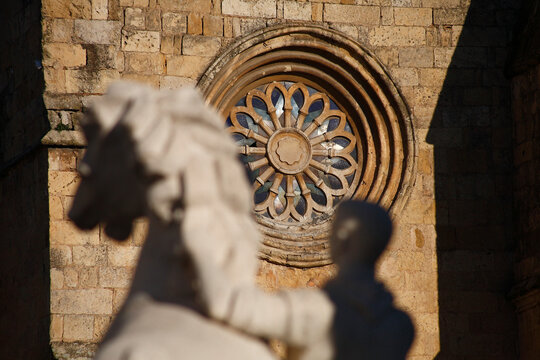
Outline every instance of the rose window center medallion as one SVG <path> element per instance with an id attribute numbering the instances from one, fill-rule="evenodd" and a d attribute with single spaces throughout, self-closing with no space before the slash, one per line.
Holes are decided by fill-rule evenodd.
<path id="1" fill-rule="evenodd" d="M 269 160 L 273 167 L 285 174 L 296 174 L 301 172 L 306 168 L 310 161 L 311 157 L 311 147 L 310 140 L 301 132 L 294 129 L 283 129 L 274 133 L 269 140 L 266 148 Z"/>
<path id="2" fill-rule="evenodd" d="M 346 115 L 328 95 L 300 82 L 276 81 L 252 89 L 231 108 L 227 122 L 228 128 L 236 139 L 243 161 L 250 170 L 254 189 L 255 211 L 260 215 L 285 223 L 310 221 L 319 215 L 326 213 L 336 205 L 342 198 L 351 196 L 357 183 L 358 163 L 358 146 L 353 128 Z"/>

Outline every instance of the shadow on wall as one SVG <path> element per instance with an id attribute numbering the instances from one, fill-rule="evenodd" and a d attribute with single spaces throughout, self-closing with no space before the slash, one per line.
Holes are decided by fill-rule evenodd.
<path id="1" fill-rule="evenodd" d="M 0 11 L 0 130 L 0 337 L 0 359 L 52 359 L 49 343 L 49 241 L 48 180 L 47 176 L 48 164 L 47 150 L 40 146 L 41 138 L 49 128 L 42 97 L 44 80 L 40 63 L 41 55 L 41 0 L 23 0 L 5 2 Z"/>
<path id="2" fill-rule="evenodd" d="M 512 196 L 512 131 L 509 82 L 504 76 L 503 70 L 519 1 L 470 0 L 471 4 L 449 66 L 435 111 L 427 132 L 426 142 L 433 145 L 436 210 L 440 344 L 440 352 L 435 359 L 517 359 L 516 341 L 517 329 L 514 308 L 507 296 L 513 282 Z M 444 53 L 445 48 L 435 49 L 435 62 L 443 63 L 450 54 Z M 453 28 L 444 26 L 440 30 L 444 32 Z"/>

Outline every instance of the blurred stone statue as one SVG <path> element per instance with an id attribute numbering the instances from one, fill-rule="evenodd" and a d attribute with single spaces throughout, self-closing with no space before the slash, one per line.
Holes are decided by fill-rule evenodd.
<path id="1" fill-rule="evenodd" d="M 91 229 L 100 223 L 104 224 L 107 235 L 118 240 L 126 239 L 131 231 L 133 220 L 144 215 L 149 216 L 149 232 L 141 253 L 130 291 L 124 305 L 113 322 L 95 358 L 108 360 L 123 359 L 275 359 L 274 355 L 263 342 L 210 319 L 205 316 L 207 306 L 200 293 L 196 266 L 207 263 L 219 270 L 232 287 L 253 287 L 257 266 L 258 233 L 251 215 L 251 192 L 242 166 L 237 161 L 236 146 L 224 128 L 220 116 L 205 105 L 201 95 L 195 89 L 187 88 L 176 91 L 157 91 L 143 85 L 121 82 L 111 85 L 106 95 L 95 101 L 82 125 L 89 146 L 78 168 L 82 179 L 69 215 L 81 229 Z"/>
<path id="2" fill-rule="evenodd" d="M 149 233 L 142 250 L 129 295 L 99 348 L 96 358 L 109 360 L 156 359 L 275 359 L 274 355 L 261 339 L 280 339 L 291 346 L 290 359 L 403 359 L 412 343 L 413 329 L 408 315 L 394 308 L 391 295 L 374 278 L 374 264 L 388 243 L 393 227 L 386 212 L 375 205 L 358 202 L 345 202 L 338 208 L 331 243 L 333 257 L 339 268 L 339 275 L 323 289 L 299 289 L 267 294 L 255 286 L 259 237 L 251 212 L 251 191 L 241 164 L 236 159 L 236 148 L 218 115 L 207 107 L 197 90 L 186 88 L 176 91 L 157 91 L 145 86 L 129 83 L 116 83 L 92 106 L 82 126 L 88 141 L 88 149 L 78 168 L 82 179 L 69 216 L 80 228 L 89 229 L 103 222 L 107 234 L 117 240 L 128 238 L 134 218 L 145 215 L 150 219 Z"/>

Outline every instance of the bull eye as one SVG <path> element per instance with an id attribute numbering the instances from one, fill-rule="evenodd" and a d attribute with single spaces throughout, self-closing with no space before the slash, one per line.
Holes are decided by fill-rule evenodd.
<path id="1" fill-rule="evenodd" d="M 91 166 L 84 162 L 81 162 L 79 165 L 78 170 L 79 174 L 83 177 L 86 178 L 90 176 L 91 176 L 92 172 Z"/>

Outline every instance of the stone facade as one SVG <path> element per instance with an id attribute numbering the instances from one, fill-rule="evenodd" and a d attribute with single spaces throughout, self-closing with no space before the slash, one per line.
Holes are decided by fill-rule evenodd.
<path id="1" fill-rule="evenodd" d="M 514 125 L 514 199 L 515 231 L 518 241 L 516 252 L 516 264 L 515 268 L 516 284 L 512 290 L 511 294 L 516 306 L 519 326 L 519 350 L 521 359 L 535 359 L 540 351 L 540 321 L 540 272 L 539 268 L 540 260 L 540 248 L 538 241 L 540 234 L 540 204 L 538 200 L 540 195 L 540 134 L 538 126 L 540 122 L 540 57 L 537 46 L 540 42 L 540 31 L 534 28 L 528 28 L 524 26 L 527 41 L 523 41 L 517 47 L 510 71 L 512 71 L 512 105 Z M 535 13 L 531 12 L 533 18 L 540 19 L 540 10 Z"/>
<path id="2" fill-rule="evenodd" d="M 540 65 L 538 65 L 515 77 L 512 82 L 513 94 L 512 100 L 514 113 L 514 135 L 515 139 L 514 158 L 515 173 L 514 182 L 515 197 L 514 202 L 516 218 L 516 229 L 519 241 L 517 255 L 516 272 L 517 284 L 513 292 L 518 312 L 520 337 L 519 345 L 523 359 L 533 359 L 540 352 L 540 344 L 538 340 L 540 333 L 540 280 L 539 264 L 540 260 L 540 249 L 538 243 L 540 231 L 539 219 L 540 213 L 540 207 L 538 202 L 539 190 L 540 157 L 538 125 L 540 121 L 539 101 L 540 97 Z"/>
<path id="3" fill-rule="evenodd" d="M 145 222 L 138 223 L 134 235 L 123 245 L 109 240 L 100 229 L 83 234 L 67 220 L 66 213 L 78 182 L 76 168 L 84 147 L 78 124 L 86 105 L 115 79 L 129 79 L 147 83 L 157 88 L 173 88 L 197 83 L 209 64 L 238 37 L 277 23 L 313 23 L 335 29 L 354 39 L 376 56 L 396 83 L 412 112 L 417 151 L 415 185 L 406 207 L 395 216 L 396 228 L 392 243 L 378 267 L 378 274 L 395 294 L 398 305 L 410 312 L 418 333 L 408 358 L 418 360 L 436 358 L 515 359 L 516 325 L 513 308 L 506 296 L 513 284 L 512 202 L 510 189 L 512 177 L 510 95 L 508 84 L 502 73 L 518 2 L 473 0 L 331 0 L 296 1 L 267 0 L 41 0 L 44 93 L 42 98 L 51 130 L 42 140 L 48 149 L 48 192 L 50 257 L 50 332 L 50 339 L 55 356 L 60 359 L 89 358 L 126 293 L 144 234 Z M 258 284 L 269 290 L 285 287 L 322 286 L 334 273 L 333 266 L 304 269 L 281 266 L 262 261 Z M 21 133 L 15 127 L 8 130 L 12 134 Z"/>

